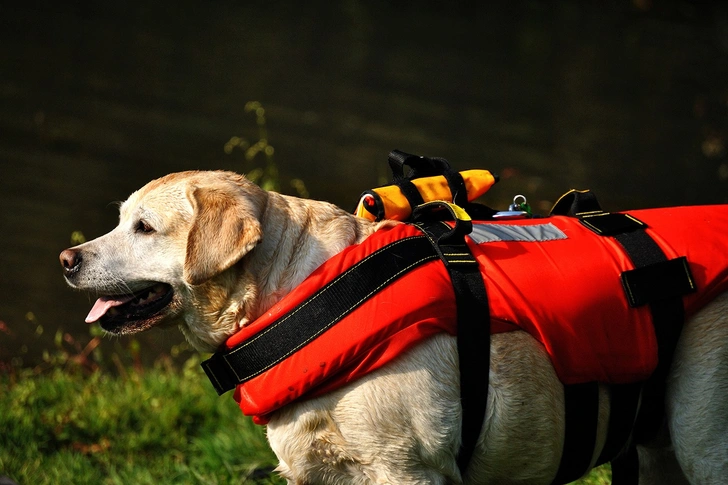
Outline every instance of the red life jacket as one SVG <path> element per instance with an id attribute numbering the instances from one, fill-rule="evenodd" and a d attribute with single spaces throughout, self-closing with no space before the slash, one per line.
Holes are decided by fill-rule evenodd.
<path id="1" fill-rule="evenodd" d="M 563 384 L 598 382 L 616 384 L 644 381 L 657 366 L 657 347 L 649 307 L 629 308 L 619 275 L 635 267 L 615 239 L 597 236 L 573 217 L 555 216 L 521 220 L 476 222 L 467 243 L 479 263 L 488 295 L 492 333 L 523 329 L 544 345 Z M 321 395 L 376 370 L 416 344 L 440 332 L 456 335 L 456 301 L 448 273 L 441 260 L 432 260 L 405 274 L 363 303 L 336 324 L 273 367 L 237 386 L 234 395 L 245 415 L 255 415 L 257 423 L 266 423 L 267 415 L 298 398 Z M 647 231 L 669 259 L 686 256 L 698 291 L 684 297 L 686 317 L 691 315 L 728 288 L 728 253 L 724 239 L 728 233 L 728 205 L 630 211 L 631 215 L 649 225 Z M 226 348 L 231 349 L 252 339 L 349 268 L 378 249 L 399 240 L 421 234 L 418 228 L 405 223 L 377 231 L 360 244 L 352 246 L 325 262 L 300 285 L 267 312 L 227 340 Z"/>

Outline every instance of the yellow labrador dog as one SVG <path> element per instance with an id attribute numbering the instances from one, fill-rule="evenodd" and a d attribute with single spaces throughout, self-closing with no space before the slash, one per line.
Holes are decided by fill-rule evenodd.
<path id="1" fill-rule="evenodd" d="M 167 175 L 134 192 L 121 207 L 119 225 L 106 235 L 62 252 L 60 259 L 69 285 L 100 296 L 86 318 L 113 334 L 130 334 L 158 326 L 177 325 L 196 350 L 215 351 L 231 335 L 266 311 L 296 286 L 320 264 L 348 246 L 361 241 L 385 223 L 372 223 L 355 217 L 330 204 L 263 191 L 240 175 L 228 172 L 189 172 Z M 390 364 L 345 387 L 319 397 L 290 404 L 273 414 L 267 429 L 270 444 L 280 461 L 278 472 L 292 484 L 549 484 L 558 470 L 564 438 L 564 392 L 544 348 L 529 335 L 518 331 L 493 335 L 487 411 L 476 452 L 464 477 L 455 463 L 461 437 L 456 339 L 444 334 L 425 341 Z M 728 295 L 724 294 L 707 306 L 685 326 L 672 368 L 667 391 L 668 421 L 662 437 L 651 446 L 640 448 L 640 484 L 725 484 L 728 476 Z M 595 462 L 604 444 L 609 413 L 608 400 L 601 400 Z"/>

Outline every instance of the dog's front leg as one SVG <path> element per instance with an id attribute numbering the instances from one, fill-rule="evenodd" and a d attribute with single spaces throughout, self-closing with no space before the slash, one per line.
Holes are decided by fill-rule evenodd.
<path id="1" fill-rule="evenodd" d="M 290 405 L 275 414 L 268 425 L 268 437 L 272 448 L 280 460 L 280 472 L 290 483 L 331 484 L 386 484 L 401 485 L 430 484 L 456 484 L 461 482 L 455 459 L 458 447 L 460 411 L 456 354 L 452 337 L 443 335 L 428 340 L 383 368 L 373 372 L 351 384 L 324 396 Z"/>

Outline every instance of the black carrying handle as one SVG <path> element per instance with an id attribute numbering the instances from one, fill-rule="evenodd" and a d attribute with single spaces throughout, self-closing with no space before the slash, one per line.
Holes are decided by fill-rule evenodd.
<path id="1" fill-rule="evenodd" d="M 575 217 L 587 214 L 602 212 L 602 208 L 598 202 L 594 193 L 589 190 L 582 190 L 572 189 L 559 198 L 550 211 L 550 215 L 558 215 Z"/>
<path id="2" fill-rule="evenodd" d="M 393 174 L 393 182 L 396 183 L 404 179 L 411 180 L 418 178 L 432 176 L 441 175 L 448 170 L 452 170 L 448 161 L 443 158 L 432 158 L 410 154 L 396 149 L 391 151 L 388 157 L 388 162 Z M 409 172 L 405 174 L 405 166 L 410 168 Z"/>
<path id="3" fill-rule="evenodd" d="M 458 172 L 452 169 L 448 161 L 443 158 L 433 158 L 414 155 L 396 149 L 391 151 L 388 157 L 389 165 L 393 175 L 393 183 L 401 188 L 413 208 L 423 203 L 422 199 L 415 187 L 411 185 L 411 180 L 424 177 L 443 175 L 447 181 L 455 204 L 463 207 L 468 203 L 467 192 L 463 178 Z M 405 166 L 410 168 L 409 172 L 405 174 Z"/>

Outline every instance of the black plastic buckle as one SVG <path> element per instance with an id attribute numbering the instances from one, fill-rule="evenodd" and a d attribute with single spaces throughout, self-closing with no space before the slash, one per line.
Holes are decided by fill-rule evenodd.
<path id="1" fill-rule="evenodd" d="M 215 353 L 207 360 L 201 363 L 202 368 L 218 394 L 221 395 L 228 391 L 233 389 L 237 385 L 237 381 L 232 377 L 235 373 L 233 368 L 225 358 L 225 354 Z"/>
<path id="2" fill-rule="evenodd" d="M 459 206 L 442 201 L 433 201 L 417 207 L 413 213 L 414 224 L 426 233 L 431 240 L 441 260 L 447 265 L 461 265 L 477 267 L 478 263 L 467 246 L 465 236 L 471 233 L 473 228 L 472 221 L 467 213 Z M 443 221 L 447 220 L 455 222 L 452 227 Z"/>

